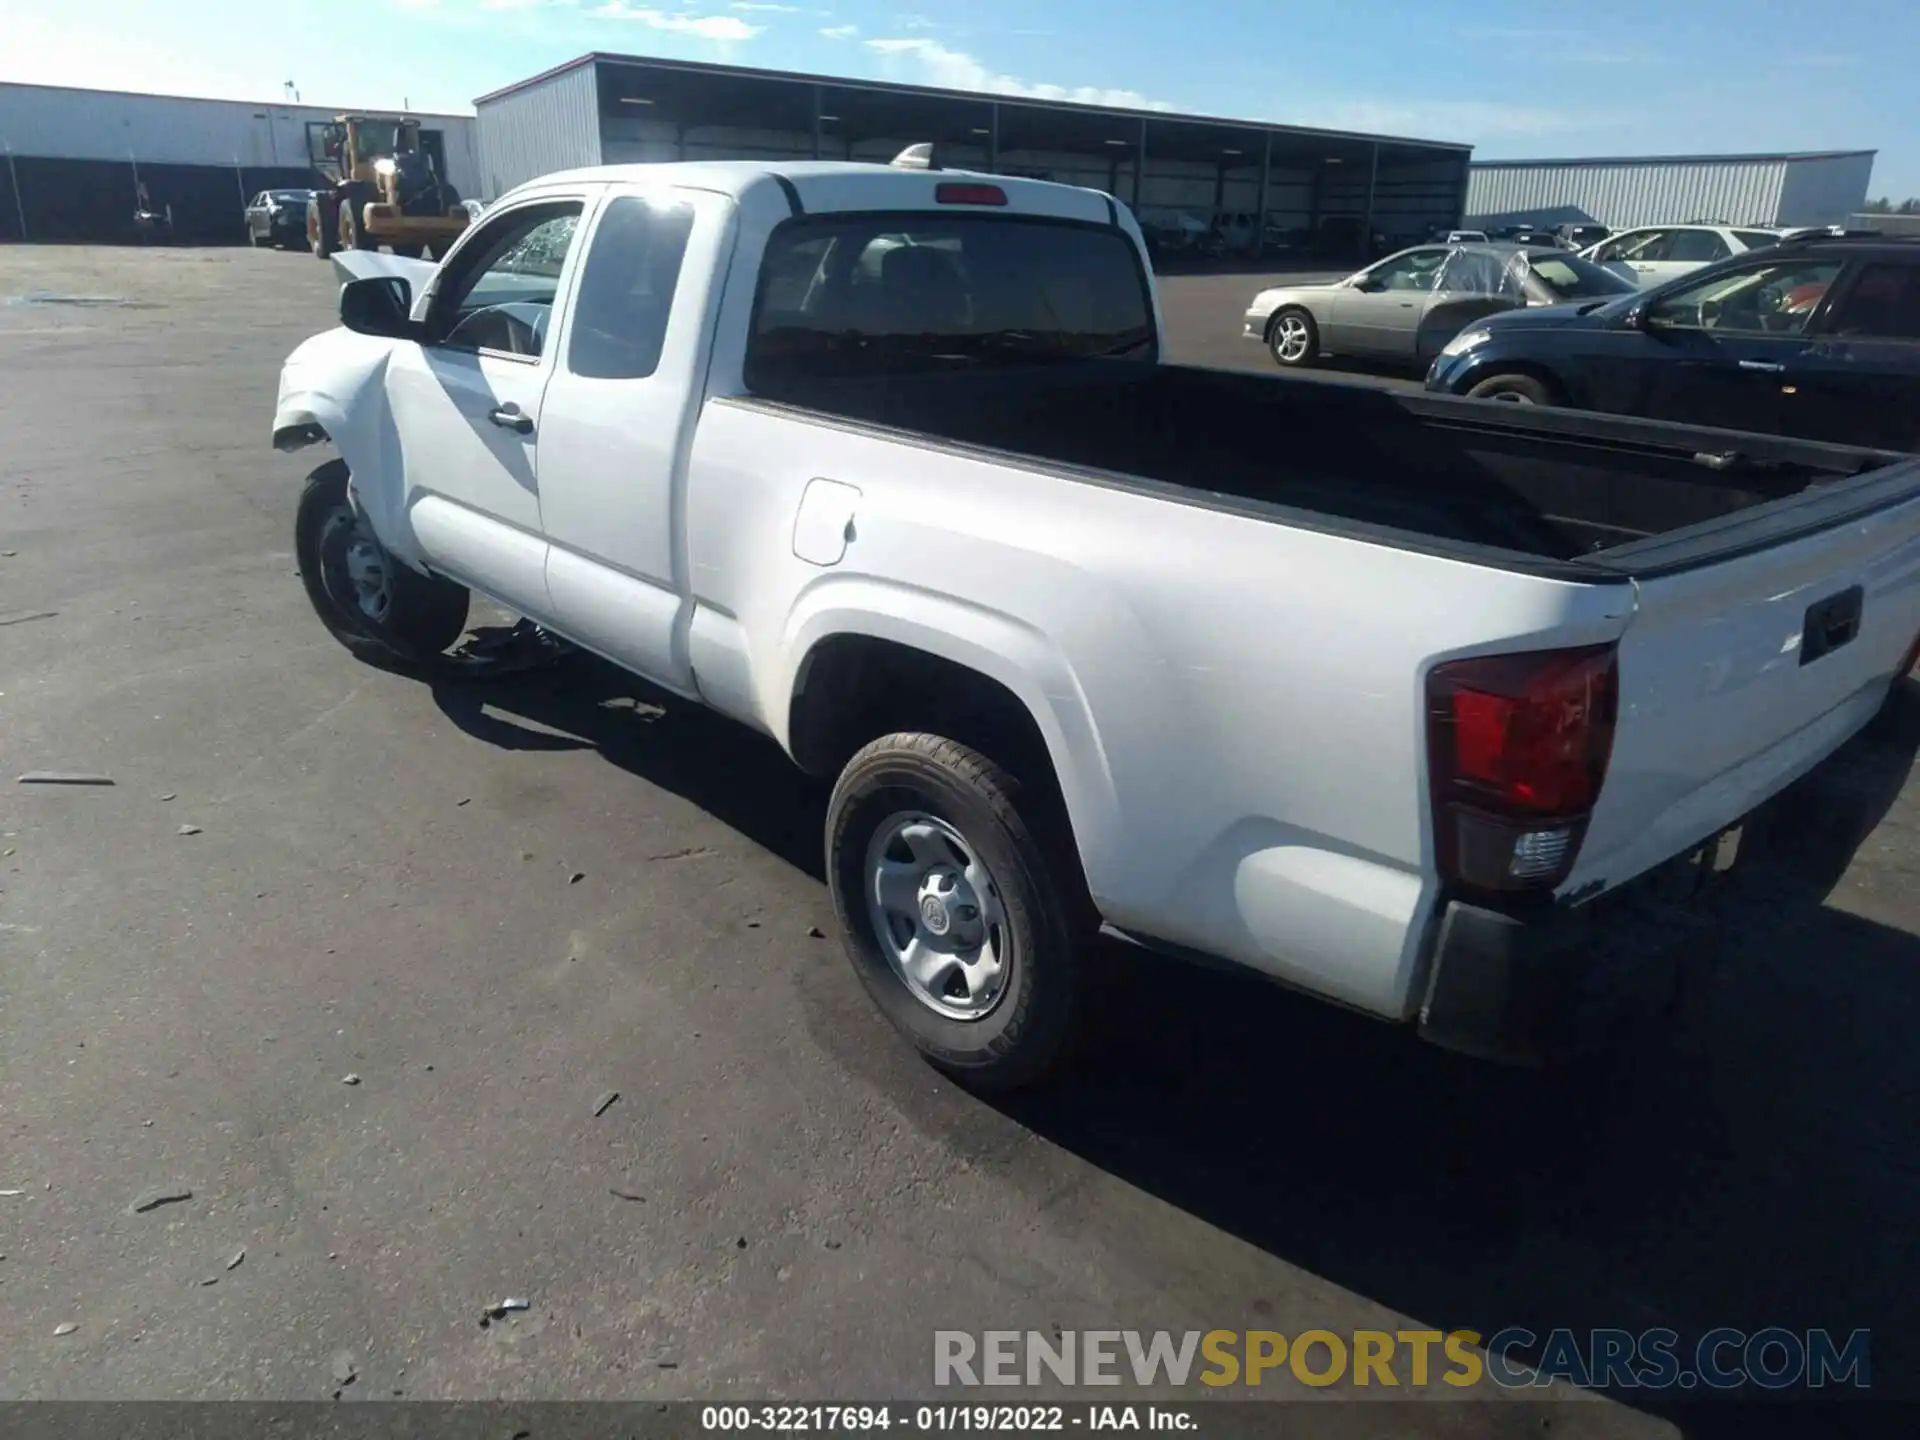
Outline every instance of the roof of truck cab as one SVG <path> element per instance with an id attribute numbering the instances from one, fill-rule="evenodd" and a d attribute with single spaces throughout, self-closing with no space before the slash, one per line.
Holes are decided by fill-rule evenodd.
<path id="1" fill-rule="evenodd" d="M 786 183 L 817 192 L 824 182 L 910 194 L 942 181 L 987 183 L 1004 189 L 1013 207 L 1057 210 L 1063 196 L 1086 197 L 1090 218 L 1104 218 L 1117 203 L 1100 191 L 1046 181 L 964 170 L 921 170 L 874 162 L 826 161 L 721 161 L 717 160 L 606 165 L 581 168 L 544 175 L 516 189 L 530 190 L 558 184 L 602 183 L 667 184 L 714 191 L 738 198 L 762 185 Z M 843 205 L 827 205 L 824 209 L 845 209 Z"/>

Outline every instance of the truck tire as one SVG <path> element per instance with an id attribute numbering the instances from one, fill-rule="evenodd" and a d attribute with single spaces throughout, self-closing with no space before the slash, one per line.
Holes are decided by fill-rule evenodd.
<path id="1" fill-rule="evenodd" d="M 317 197 L 309 202 L 307 223 L 309 248 L 316 259 L 328 260 L 335 251 L 338 220 L 336 202 L 330 197 Z"/>
<path id="2" fill-rule="evenodd" d="M 854 970 L 883 1015 L 934 1065 L 975 1090 L 1009 1090 L 1038 1081 L 1066 1048 L 1079 1010 L 1080 940 L 1078 919 L 1092 910 L 1076 893 L 1077 870 L 1050 856 L 1042 837 L 1058 831 L 1038 809 L 1049 802 L 986 756 L 957 741 L 928 733 L 898 732 L 873 741 L 852 756 L 834 787 L 825 824 L 828 880 L 842 939 Z"/>
<path id="3" fill-rule="evenodd" d="M 1285 368 L 1303 368 L 1313 365 L 1319 357 L 1319 340 L 1316 323 L 1309 312 L 1299 306 L 1287 306 L 1275 313 L 1269 323 L 1267 336 L 1270 353 L 1277 364 Z"/>
<path id="4" fill-rule="evenodd" d="M 299 572 L 310 603 L 329 632 L 356 657 L 385 669 L 428 670 L 466 629 L 470 597 L 467 589 L 444 578 L 425 576 L 388 557 L 353 508 L 348 495 L 349 471 L 344 461 L 335 458 L 310 474 L 297 507 L 295 540 Z"/>
<path id="5" fill-rule="evenodd" d="M 1522 372 L 1508 372 L 1487 377 L 1474 385 L 1466 392 L 1468 397 L 1522 404 L 1548 406 L 1556 404 L 1556 398 L 1548 384 L 1536 376 Z"/>
<path id="6" fill-rule="evenodd" d="M 340 248 L 367 251 L 378 251 L 380 243 L 378 238 L 368 234 L 364 227 L 364 207 L 374 199 L 370 188 L 358 181 L 348 187 L 341 199 L 339 210 Z"/>

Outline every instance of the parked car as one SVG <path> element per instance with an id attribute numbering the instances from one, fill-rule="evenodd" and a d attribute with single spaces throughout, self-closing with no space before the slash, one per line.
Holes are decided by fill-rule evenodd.
<path id="1" fill-rule="evenodd" d="M 1485 243 L 1489 241 L 1489 235 L 1483 230 L 1454 229 L 1449 231 L 1446 236 L 1446 244 Z"/>
<path id="2" fill-rule="evenodd" d="M 1743 255 L 1624 300 L 1494 316 L 1456 336 L 1445 348 L 1426 379 L 1428 390 L 1526 403 L 1560 405 L 1890 449 L 1920 450 L 1920 245 L 1899 240 L 1814 238 Z"/>
<path id="3" fill-rule="evenodd" d="M 1596 223 L 1567 223 L 1556 227 L 1556 233 L 1561 243 L 1567 248 L 1579 251 L 1598 243 L 1612 234 L 1608 226 Z"/>
<path id="4" fill-rule="evenodd" d="M 1633 292 L 1631 284 L 1557 247 L 1519 247 L 1495 244 L 1438 244 L 1408 248 L 1337 282 L 1276 287 L 1258 293 L 1244 316 L 1243 335 L 1266 345 L 1277 364 L 1288 368 L 1310 366 L 1329 354 L 1425 364 L 1463 327 L 1480 318 L 1518 306 L 1562 304 L 1570 300 L 1609 297 Z"/>
<path id="5" fill-rule="evenodd" d="M 305 249 L 307 244 L 306 220 L 308 207 L 315 192 L 305 189 L 262 190 L 249 202 L 245 214 L 249 245 L 257 246 L 268 245 Z"/>
<path id="6" fill-rule="evenodd" d="M 306 341 L 285 362 L 271 429 L 276 447 L 337 446 L 301 492 L 293 527 L 302 583 L 323 625 L 358 656 L 435 676 L 477 590 L 586 650 L 770 736 L 805 769 L 830 778 L 823 865 L 847 958 L 882 1013 L 936 1064 L 978 1086 L 1032 1081 L 1063 1051 L 1100 971 L 1085 946 L 1102 923 L 1143 943 L 1246 966 L 1479 1056 L 1534 1060 L 1593 939 L 1627 952 L 1633 896 L 1706 884 L 1723 837 L 1873 717 L 1920 634 L 1920 462 L 1704 431 L 1168 364 L 1139 230 L 1107 195 L 1039 182 L 863 165 L 759 161 L 600 167 L 547 176 L 507 193 L 437 267 L 396 257 L 340 290 L 341 328 Z M 494 256 L 562 252 L 558 272 L 498 269 Z"/>
<path id="7" fill-rule="evenodd" d="M 1619 232 L 1581 252 L 1584 257 L 1608 268 L 1643 288 L 1693 271 L 1731 256 L 1776 245 L 1782 237 L 1780 231 L 1756 227 L 1735 227 L 1713 224 L 1678 225 L 1642 227 Z"/>
<path id="8" fill-rule="evenodd" d="M 1558 234 L 1545 226 L 1517 225 L 1504 228 L 1496 233 L 1490 233 L 1490 239 L 1518 245 L 1559 249 L 1566 248 Z"/>

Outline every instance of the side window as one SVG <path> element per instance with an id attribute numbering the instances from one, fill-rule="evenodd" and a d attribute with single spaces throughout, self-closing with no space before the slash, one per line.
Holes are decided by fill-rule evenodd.
<path id="1" fill-rule="evenodd" d="M 1920 265 L 1901 265 L 1883 263 L 1867 265 L 1832 317 L 1830 328 L 1836 335 L 1861 339 L 1920 340 Z"/>
<path id="2" fill-rule="evenodd" d="M 1650 261 L 1660 258 L 1668 238 L 1668 232 L 1659 230 L 1641 230 L 1613 238 L 1597 253 L 1600 261 Z"/>
<path id="3" fill-rule="evenodd" d="M 1843 266 L 1840 262 L 1804 259 L 1769 262 L 1727 271 L 1671 291 L 1650 310 L 1647 323 L 1661 328 L 1791 336 L 1802 333 Z"/>
<path id="4" fill-rule="evenodd" d="M 1366 273 L 1369 280 L 1389 291 L 1432 290 L 1449 251 L 1436 248 L 1414 251 L 1383 262 Z"/>
<path id="5" fill-rule="evenodd" d="M 583 208 L 577 200 L 527 206 L 496 218 L 462 249 L 454 272 L 446 276 L 434 299 L 428 327 L 432 342 L 448 349 L 493 351 L 532 359 L 541 356 L 562 272 Z"/>
<path id="6" fill-rule="evenodd" d="M 635 196 L 615 198 L 601 215 L 585 263 L 574 307 L 567 359 L 569 371 L 578 376 L 606 379 L 637 379 L 652 375 L 658 365 L 694 215 L 691 207 L 683 203 L 658 204 Z"/>
<path id="7" fill-rule="evenodd" d="M 1754 250 L 1770 248 L 1780 243 L 1780 237 L 1772 232 L 1749 230 L 1735 230 L 1735 235 L 1748 250 Z"/>
<path id="8" fill-rule="evenodd" d="M 1682 230 L 1674 233 L 1671 242 L 1662 258 L 1673 261 L 1705 263 L 1727 258 L 1732 252 L 1724 238 L 1715 232 L 1707 230 Z"/>

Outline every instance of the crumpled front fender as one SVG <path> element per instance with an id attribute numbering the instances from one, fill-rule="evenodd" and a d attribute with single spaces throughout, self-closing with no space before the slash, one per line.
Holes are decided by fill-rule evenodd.
<path id="1" fill-rule="evenodd" d="M 313 337 L 295 350 L 283 366 L 272 426 L 272 443 L 277 450 L 292 451 L 330 441 L 347 464 L 360 508 L 388 551 L 414 569 L 424 569 L 420 549 L 406 514 L 403 463 L 384 382 L 393 342 L 338 329 Z"/>

